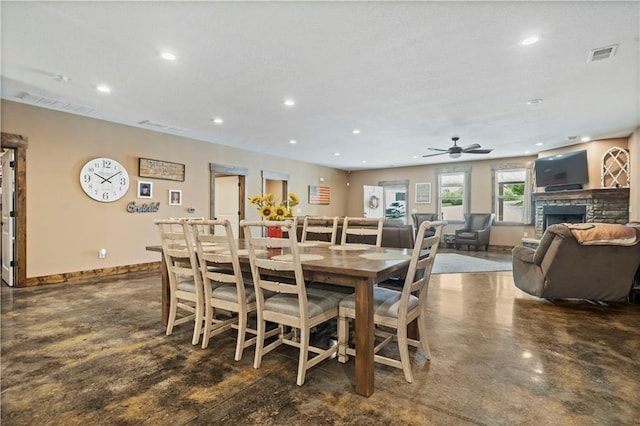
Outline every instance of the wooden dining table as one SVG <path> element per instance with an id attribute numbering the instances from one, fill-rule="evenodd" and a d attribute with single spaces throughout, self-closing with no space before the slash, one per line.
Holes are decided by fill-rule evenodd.
<path id="1" fill-rule="evenodd" d="M 304 254 L 320 255 L 323 259 L 316 259 L 320 256 L 313 256 L 314 260 L 302 261 L 302 268 L 306 281 L 323 283 L 354 288 L 356 300 L 355 343 L 356 352 L 355 361 L 355 390 L 357 394 L 367 397 L 374 393 L 374 334 L 373 311 L 373 288 L 379 283 L 389 278 L 399 276 L 408 269 L 411 250 L 370 246 L 357 248 L 353 247 L 328 246 L 324 244 L 312 245 L 300 243 L 299 251 L 302 259 Z M 170 290 L 166 265 L 162 255 L 162 322 L 166 325 L 168 319 Z M 244 240 L 238 240 L 238 254 L 242 269 L 250 270 L 249 259 L 246 252 Z M 162 252 L 162 246 L 146 246 L 147 251 Z"/>

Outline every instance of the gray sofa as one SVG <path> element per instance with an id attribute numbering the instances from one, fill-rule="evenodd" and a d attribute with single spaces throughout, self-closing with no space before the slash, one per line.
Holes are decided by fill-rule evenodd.
<path id="1" fill-rule="evenodd" d="M 636 271 L 640 264 L 640 228 L 630 227 L 635 231 L 636 244 L 628 246 L 615 244 L 584 245 L 578 242 L 569 227 L 564 224 L 555 224 L 547 228 L 537 249 L 516 246 L 513 250 L 513 276 L 516 287 L 532 295 L 548 299 L 556 299 L 573 298 L 604 301 L 624 301 L 629 295 Z"/>

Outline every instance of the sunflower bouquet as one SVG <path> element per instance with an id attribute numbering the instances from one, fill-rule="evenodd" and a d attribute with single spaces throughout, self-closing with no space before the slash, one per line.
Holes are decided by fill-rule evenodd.
<path id="1" fill-rule="evenodd" d="M 274 200 L 273 194 L 269 193 L 264 195 L 257 195 L 249 198 L 249 203 L 257 206 L 260 215 L 263 219 L 270 220 L 283 220 L 293 217 L 293 208 L 300 203 L 297 195 L 293 193 L 289 193 L 286 201 L 280 204 L 276 204 Z"/>

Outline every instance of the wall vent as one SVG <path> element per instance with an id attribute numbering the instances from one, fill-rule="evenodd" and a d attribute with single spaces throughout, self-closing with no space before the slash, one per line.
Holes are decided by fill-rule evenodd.
<path id="1" fill-rule="evenodd" d="M 613 45 L 599 48 L 593 49 L 589 52 L 588 62 L 592 62 L 610 59 L 611 57 L 615 55 L 618 45 L 617 44 Z"/>
<path id="2" fill-rule="evenodd" d="M 75 104 L 62 100 L 26 92 L 23 92 L 16 96 L 16 97 L 28 103 L 54 109 L 64 110 L 78 114 L 89 114 L 95 112 L 96 109 L 85 105 Z"/>

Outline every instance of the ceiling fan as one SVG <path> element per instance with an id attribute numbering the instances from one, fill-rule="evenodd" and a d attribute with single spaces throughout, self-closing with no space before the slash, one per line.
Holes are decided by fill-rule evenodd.
<path id="1" fill-rule="evenodd" d="M 462 153 L 481 154 L 486 154 L 492 152 L 492 149 L 481 149 L 481 146 L 478 144 L 473 144 L 463 147 L 457 145 L 457 141 L 459 140 L 459 137 L 455 136 L 451 138 L 454 144 L 447 149 L 429 148 L 429 150 L 442 151 L 434 154 L 427 154 L 422 157 L 429 157 L 446 154 L 449 154 L 450 158 L 459 158 Z"/>

